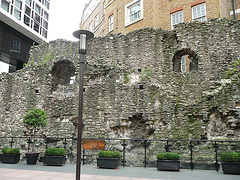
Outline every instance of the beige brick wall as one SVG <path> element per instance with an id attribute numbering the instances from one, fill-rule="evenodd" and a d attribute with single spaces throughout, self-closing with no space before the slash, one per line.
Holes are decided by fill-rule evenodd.
<path id="1" fill-rule="evenodd" d="M 114 30 L 111 32 L 116 33 L 127 33 L 132 31 L 136 29 L 140 29 L 146 27 L 151 27 L 153 23 L 153 17 L 152 19 L 153 14 L 151 13 L 153 9 L 153 1 L 148 1 L 144 0 L 143 2 L 144 10 L 144 19 L 137 22 L 126 27 L 125 26 L 125 5 L 126 5 L 132 2 L 134 0 L 116 0 L 114 1 L 106 7 L 105 12 L 105 24 L 106 34 L 108 33 L 109 25 L 108 26 L 109 21 L 108 20 L 109 16 L 113 14 L 114 16 Z"/>
<path id="2" fill-rule="evenodd" d="M 192 6 L 196 5 L 200 3 L 206 3 L 206 9 L 207 19 L 212 18 L 222 18 L 224 17 L 229 18 L 229 5 L 228 1 L 232 1 L 230 0 L 172 0 L 143 0 L 143 4 L 144 10 L 143 8 L 144 15 L 143 19 L 135 23 L 125 27 L 125 5 L 126 5 L 134 0 L 114 0 L 110 1 L 105 2 L 106 7 L 105 12 L 105 34 L 112 33 L 123 33 L 125 34 L 134 30 L 143 28 L 147 27 L 160 28 L 167 30 L 171 30 L 171 12 L 174 12 L 174 10 L 181 9 L 183 10 L 183 14 L 184 22 L 192 22 Z M 114 30 L 111 32 L 108 31 L 108 17 L 113 14 L 114 16 Z"/>

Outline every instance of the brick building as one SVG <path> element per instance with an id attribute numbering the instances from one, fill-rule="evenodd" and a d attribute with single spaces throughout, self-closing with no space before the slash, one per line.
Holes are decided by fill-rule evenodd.
<path id="1" fill-rule="evenodd" d="M 104 16 L 103 20 L 104 28 L 101 29 L 101 36 L 110 33 L 127 33 L 137 29 L 141 29 L 146 27 L 161 28 L 167 30 L 175 29 L 174 28 L 175 25 L 181 22 L 206 21 L 211 18 L 224 18 L 233 19 L 235 14 L 235 18 L 240 19 L 240 0 L 172 0 L 91 0 L 89 4 L 93 1 L 99 1 L 99 5 L 102 12 L 104 12 Z M 83 29 L 91 30 L 91 23 L 88 22 L 94 22 L 95 11 L 100 8 L 95 8 L 90 15 L 86 18 L 83 13 L 83 17 L 87 20 L 81 22 Z M 235 11 L 232 11 L 234 7 Z M 99 36 L 99 33 L 95 35 Z M 87 10 L 85 8 L 84 12 Z M 93 32 L 95 33 L 95 29 Z"/>
<path id="2" fill-rule="evenodd" d="M 94 33 L 95 36 L 104 36 L 105 34 L 104 21 L 105 17 L 104 10 L 104 0 L 91 0 L 87 5 L 86 3 L 84 10 L 82 14 L 82 17 L 80 25 L 80 29 L 85 29 L 90 31 Z"/>

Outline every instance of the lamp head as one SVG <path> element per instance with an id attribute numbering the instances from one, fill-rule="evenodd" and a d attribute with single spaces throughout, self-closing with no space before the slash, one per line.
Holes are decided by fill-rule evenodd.
<path id="1" fill-rule="evenodd" d="M 84 53 L 85 55 L 86 51 L 86 46 L 87 40 L 88 40 L 94 37 L 94 34 L 92 32 L 85 30 L 78 30 L 74 32 L 73 31 L 73 36 L 79 39 L 80 40 L 79 43 L 79 53 Z"/>

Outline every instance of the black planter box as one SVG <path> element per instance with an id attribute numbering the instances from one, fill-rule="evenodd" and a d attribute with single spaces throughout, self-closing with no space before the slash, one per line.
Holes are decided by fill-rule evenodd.
<path id="1" fill-rule="evenodd" d="M 118 158 L 97 158 L 97 167 L 102 168 L 109 168 L 113 169 L 118 168 L 118 167 L 120 164 L 120 159 Z"/>
<path id="2" fill-rule="evenodd" d="M 4 163 L 8 163 L 13 164 L 18 163 L 20 159 L 20 154 L 0 154 L 0 162 Z"/>
<path id="3" fill-rule="evenodd" d="M 222 169 L 225 175 L 226 174 L 239 174 L 240 176 L 240 162 L 222 162 Z"/>
<path id="4" fill-rule="evenodd" d="M 65 164 L 66 158 L 65 156 L 43 156 L 43 164 L 46 165 L 50 165 L 61 166 Z"/>
<path id="5" fill-rule="evenodd" d="M 157 160 L 157 168 L 160 172 L 160 170 L 167 171 L 179 171 L 180 169 L 180 161 L 178 160 Z"/>
<path id="6" fill-rule="evenodd" d="M 36 164 L 38 159 L 39 153 L 26 153 L 27 166 L 28 165 L 35 165 Z"/>

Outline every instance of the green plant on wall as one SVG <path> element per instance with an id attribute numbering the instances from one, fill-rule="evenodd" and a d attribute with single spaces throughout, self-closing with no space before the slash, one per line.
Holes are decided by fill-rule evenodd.
<path id="1" fill-rule="evenodd" d="M 142 72 L 141 76 L 141 80 L 144 81 L 145 79 L 150 77 L 151 76 L 151 72 L 149 68 L 145 68 Z"/>
<path id="2" fill-rule="evenodd" d="M 24 117 L 23 120 L 24 125 L 28 128 L 32 128 L 33 132 L 33 139 L 34 137 L 33 141 L 32 152 L 34 152 L 35 140 L 35 134 L 38 127 L 43 127 L 47 126 L 47 115 L 44 110 L 39 109 L 35 108 L 33 109 L 28 111 Z"/>
<path id="3" fill-rule="evenodd" d="M 76 54 L 79 54 L 79 47 L 77 47 L 76 50 Z"/>
<path id="4" fill-rule="evenodd" d="M 125 73 L 124 71 L 123 76 L 124 83 L 129 83 L 130 81 L 130 74 L 126 72 Z"/>
<path id="5" fill-rule="evenodd" d="M 70 44 L 69 54 L 72 54 L 72 41 Z"/>
<path id="6" fill-rule="evenodd" d="M 234 61 L 233 64 L 231 64 L 228 68 L 228 69 L 224 74 L 225 78 L 229 78 L 235 74 L 240 72 L 240 58 L 237 59 L 239 60 Z"/>
<path id="7" fill-rule="evenodd" d="M 49 51 L 48 49 L 48 51 L 44 56 L 43 54 L 42 61 L 42 66 L 45 66 L 48 61 L 52 59 L 53 55 L 53 50 Z"/>
<path id="8" fill-rule="evenodd" d="M 189 123 L 194 123 L 195 121 L 195 119 L 193 115 L 189 118 Z"/>

